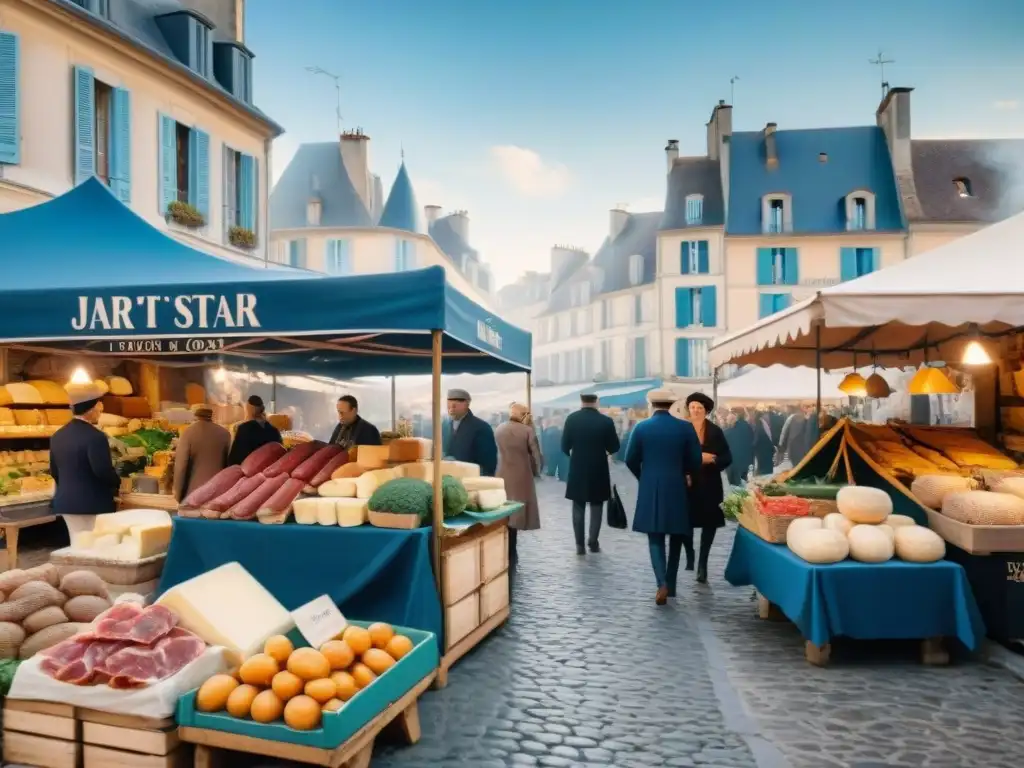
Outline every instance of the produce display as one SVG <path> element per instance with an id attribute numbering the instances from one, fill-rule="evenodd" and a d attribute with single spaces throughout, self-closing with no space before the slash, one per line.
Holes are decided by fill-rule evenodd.
<path id="1" fill-rule="evenodd" d="M 945 516 L 965 524 L 986 526 L 997 525 L 1013 526 L 1024 525 L 1024 498 L 1014 494 L 977 490 L 966 490 L 947 494 L 942 500 L 941 513 Z"/>
<path id="2" fill-rule="evenodd" d="M 807 500 L 793 496 L 785 495 L 774 496 L 770 495 L 763 490 L 755 487 L 754 492 L 755 505 L 759 514 L 778 517 L 807 517 L 810 513 L 810 505 Z"/>
<path id="3" fill-rule="evenodd" d="M 74 571 L 61 578 L 57 568 L 50 563 L 34 568 L 25 570 L 15 569 L 0 574 L 0 593 L 3 597 L 0 607 L 0 658 L 15 658 L 26 659 L 77 634 L 111 606 L 106 584 L 91 571 Z"/>
<path id="4" fill-rule="evenodd" d="M 7 496 L 23 494 L 52 492 L 54 488 L 53 478 L 49 474 L 49 450 L 27 450 L 23 451 L 0 451 L 0 496 Z"/>
<path id="5" fill-rule="evenodd" d="M 839 512 L 827 515 L 823 518 L 806 518 L 794 520 L 787 529 L 786 542 L 790 550 L 805 561 L 816 564 L 832 564 L 850 558 L 856 561 L 868 563 L 884 563 L 895 557 L 908 562 L 921 563 L 934 562 L 945 558 L 945 541 L 932 530 L 917 525 L 911 517 L 892 514 L 892 500 L 886 492 L 878 489 L 859 486 L 846 486 L 838 492 L 836 500 Z"/>
<path id="6" fill-rule="evenodd" d="M 76 534 L 71 543 L 71 554 L 78 556 L 89 556 L 104 560 L 134 562 L 166 553 L 169 546 L 172 532 L 172 522 L 169 514 L 164 510 L 135 509 L 96 516 L 93 530 Z"/>
<path id="7" fill-rule="evenodd" d="M 276 635 L 266 639 L 261 652 L 250 656 L 231 674 L 217 674 L 205 681 L 196 694 L 195 704 L 197 711 L 209 713 L 224 712 L 234 717 L 264 723 L 283 721 L 290 728 L 304 732 L 320 727 L 323 712 L 336 712 L 394 666 L 396 662 L 413 649 L 413 642 L 384 623 L 376 623 L 367 628 L 351 625 L 337 638 L 328 641 L 316 649 L 308 647 L 296 647 L 286 635 Z"/>
<path id="8" fill-rule="evenodd" d="M 911 492 L 922 504 L 933 509 L 940 509 L 946 496 L 953 493 L 971 490 L 977 487 L 975 482 L 972 478 L 959 475 L 942 474 L 944 475 L 923 475 L 915 478 L 910 487 Z"/>
<path id="9" fill-rule="evenodd" d="M 948 460 L 960 468 L 980 468 L 994 470 L 1011 470 L 1019 468 L 1015 462 L 985 442 L 970 430 L 954 428 L 926 428 L 907 425 L 900 427 L 904 434 L 916 443 L 941 454 Z"/>

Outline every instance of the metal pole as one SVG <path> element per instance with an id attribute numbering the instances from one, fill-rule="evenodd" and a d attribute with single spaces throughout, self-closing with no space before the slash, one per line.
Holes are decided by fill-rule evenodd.
<path id="1" fill-rule="evenodd" d="M 719 368 L 715 368 L 713 371 L 712 380 L 712 400 L 717 403 L 718 398 L 717 396 L 717 392 L 719 380 Z"/>
<path id="2" fill-rule="evenodd" d="M 272 374 L 270 411 L 273 413 L 277 413 L 277 378 L 276 374 Z"/>
<path id="3" fill-rule="evenodd" d="M 820 428 L 819 430 L 822 394 L 821 369 L 821 328 L 819 323 L 815 329 L 816 390 L 816 402 L 815 413 L 814 434 L 820 437 Z"/>
<path id="4" fill-rule="evenodd" d="M 440 596 L 442 582 L 440 548 L 443 523 L 442 462 L 443 455 L 441 409 L 442 331 L 434 330 L 432 334 L 432 437 L 433 471 L 432 556 L 436 585 Z"/>
<path id="5" fill-rule="evenodd" d="M 526 371 L 526 403 L 528 410 L 532 412 L 532 371 Z"/>
<path id="6" fill-rule="evenodd" d="M 397 412 L 396 381 L 396 377 L 392 376 L 391 379 L 391 427 L 392 431 L 397 431 Z"/>

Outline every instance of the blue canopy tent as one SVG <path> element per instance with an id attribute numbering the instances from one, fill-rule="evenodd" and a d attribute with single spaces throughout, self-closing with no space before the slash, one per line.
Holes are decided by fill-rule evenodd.
<path id="1" fill-rule="evenodd" d="M 370 375 L 433 374 L 435 537 L 441 529 L 441 362 L 446 373 L 526 373 L 529 393 L 531 335 L 503 321 L 447 284 L 444 269 L 438 266 L 398 274 L 334 277 L 281 269 L 259 261 L 250 266 L 199 252 L 156 230 L 121 203 L 97 180 L 92 178 L 61 197 L 40 205 L 0 216 L 0 267 L 8 279 L 0 288 L 0 345 L 44 353 L 95 355 L 174 366 L 226 365 L 270 372 L 351 378 Z M 435 575 L 440 579 L 439 546 L 434 547 Z"/>

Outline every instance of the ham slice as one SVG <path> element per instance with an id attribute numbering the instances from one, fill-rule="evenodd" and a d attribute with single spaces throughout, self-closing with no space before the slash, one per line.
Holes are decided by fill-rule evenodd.
<path id="1" fill-rule="evenodd" d="M 241 470 L 247 478 L 260 473 L 283 456 L 287 449 L 280 443 L 273 442 L 265 444 L 251 453 L 241 464 Z"/>
<path id="2" fill-rule="evenodd" d="M 135 603 L 126 603 L 115 605 L 96 618 L 91 631 L 83 636 L 90 639 L 108 641 L 126 641 L 134 643 L 149 645 L 166 635 L 177 625 L 178 617 L 163 605 L 152 605 L 144 608 Z"/>
<path id="3" fill-rule="evenodd" d="M 109 655 L 96 671 L 98 675 L 109 680 L 108 684 L 111 688 L 122 689 L 145 687 L 171 676 L 199 657 L 205 649 L 205 643 L 193 633 L 180 628 L 175 628 L 151 646 L 132 645 Z"/>
<path id="4" fill-rule="evenodd" d="M 339 454 L 342 453 L 344 449 L 337 445 L 326 445 L 318 450 L 311 456 L 304 461 L 294 470 L 290 473 L 290 477 L 308 483 L 335 457 Z"/>

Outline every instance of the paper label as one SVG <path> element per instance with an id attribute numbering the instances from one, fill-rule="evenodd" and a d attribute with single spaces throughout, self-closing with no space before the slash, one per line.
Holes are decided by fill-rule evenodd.
<path id="1" fill-rule="evenodd" d="M 332 599 L 327 595 L 323 595 L 315 599 L 291 612 L 296 626 L 311 647 L 318 648 L 324 643 L 340 635 L 347 628 L 347 621 Z"/>

